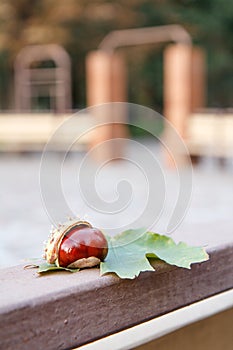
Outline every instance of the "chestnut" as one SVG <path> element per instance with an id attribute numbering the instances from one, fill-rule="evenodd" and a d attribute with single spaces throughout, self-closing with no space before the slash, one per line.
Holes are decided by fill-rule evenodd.
<path id="1" fill-rule="evenodd" d="M 79 221 L 73 220 L 66 223 L 53 230 L 51 236 L 46 244 L 45 251 L 45 257 L 48 263 L 55 264 L 60 267 L 77 268 L 92 267 L 97 265 L 104 260 L 108 252 L 108 243 L 102 231 L 91 226 L 91 224 L 86 221 Z"/>

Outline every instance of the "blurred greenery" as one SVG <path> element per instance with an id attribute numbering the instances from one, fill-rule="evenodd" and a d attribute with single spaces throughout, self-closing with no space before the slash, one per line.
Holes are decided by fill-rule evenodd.
<path id="1" fill-rule="evenodd" d="M 57 43 L 65 47 L 72 59 L 73 99 L 73 108 L 80 108 L 85 106 L 85 56 L 89 50 L 96 49 L 106 34 L 113 30 L 120 29 L 162 25 L 167 24 L 182 24 L 192 36 L 194 43 L 199 45 L 206 50 L 208 67 L 208 106 L 224 108 L 232 105 L 232 62 L 233 2 L 228 0 L 132 0 L 128 1 L 122 0 L 114 1 L 108 0 L 87 0 L 83 1 L 69 0 L 0 0 L 0 108 L 13 108 L 13 65 L 15 57 L 21 48 L 30 44 Z M 153 107 L 161 112 L 163 103 L 162 88 L 162 46 L 133 48 L 124 50 L 127 59 L 129 70 L 129 101 Z"/>

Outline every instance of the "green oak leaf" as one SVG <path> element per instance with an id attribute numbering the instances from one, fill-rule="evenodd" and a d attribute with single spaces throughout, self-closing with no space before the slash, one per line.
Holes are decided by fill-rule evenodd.
<path id="1" fill-rule="evenodd" d="M 100 267 L 101 275 L 111 272 L 113 272 L 121 278 L 125 278 L 132 279 L 136 277 L 143 271 L 154 271 L 154 268 L 150 264 L 148 258 L 158 258 L 171 265 L 190 269 L 191 264 L 201 262 L 208 260 L 209 256 L 202 247 L 188 246 L 184 241 L 177 244 L 169 237 L 151 232 L 147 232 L 143 229 L 137 230 L 129 230 L 113 237 L 108 237 L 109 249 L 108 254 L 104 262 L 101 262 Z"/>
<path id="2" fill-rule="evenodd" d="M 37 272 L 38 274 L 39 272 L 39 274 L 48 272 L 52 271 L 61 270 L 59 271 L 63 270 L 71 272 L 77 272 L 80 270 L 78 269 L 73 269 L 69 268 L 59 267 L 58 266 L 54 264 L 50 264 L 46 262 L 41 263 L 38 267 L 39 267 L 39 268 Z"/>

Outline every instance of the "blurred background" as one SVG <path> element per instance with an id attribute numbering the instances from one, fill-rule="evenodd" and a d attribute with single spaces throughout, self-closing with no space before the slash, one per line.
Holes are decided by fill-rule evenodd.
<path id="1" fill-rule="evenodd" d="M 194 43 L 200 45 L 206 53 L 208 77 L 207 84 L 207 106 L 213 108 L 228 108 L 232 105 L 232 3 L 227 0 L 162 0 L 103 1 L 81 1 L 69 0 L 65 2 L 60 0 L 31 0 L 8 1 L 0 0 L 0 109 L 14 109 L 14 64 L 17 54 L 27 45 L 56 43 L 65 48 L 71 58 L 72 80 L 72 108 L 78 109 L 86 106 L 86 93 L 85 58 L 90 50 L 95 50 L 106 35 L 114 30 L 173 24 L 181 24 L 190 34 Z M 125 50 L 125 56 L 128 62 L 129 77 L 128 92 L 130 101 L 136 103 L 152 107 L 161 112 L 163 108 L 162 69 L 162 55 L 164 44 L 153 47 L 135 47 L 132 55 L 132 48 Z M 45 109 L 49 107 L 45 100 L 41 99 L 35 108 Z"/>
<path id="2" fill-rule="evenodd" d="M 140 0 L 122 1 L 30 0 L 0 0 L 0 194 L 1 198 L 0 229 L 1 238 L 0 267 L 14 265 L 26 258 L 37 257 L 42 249 L 42 242 L 48 235 L 50 224 L 40 198 L 39 176 L 41 152 L 48 139 L 60 124 L 73 113 L 96 103 L 119 101 L 131 102 L 149 107 L 164 115 L 173 123 L 187 143 L 195 169 L 194 178 L 197 189 L 194 193 L 192 210 L 177 234 L 177 240 L 185 232 L 189 233 L 188 239 L 191 243 L 193 230 L 201 228 L 204 232 L 213 218 L 218 219 L 229 240 L 231 235 L 228 231 L 232 223 L 230 211 L 233 203 L 233 111 L 232 88 L 233 80 L 232 57 L 233 4 L 228 0 Z M 116 62 L 115 78 L 110 81 L 106 68 L 112 60 L 112 52 L 101 50 L 103 41 L 110 32 L 136 28 L 160 27 L 178 24 L 192 42 L 173 42 L 172 27 L 166 40 L 158 40 L 156 44 L 146 43 L 138 45 L 121 45 L 115 50 L 123 62 L 123 67 Z M 75 150 L 75 155 L 70 157 L 67 163 L 67 172 L 73 174 L 74 164 L 78 163 L 93 142 L 87 137 L 80 141 Z M 140 137 L 149 149 L 154 147 L 147 132 L 140 128 L 130 127 L 126 130 L 109 130 L 116 136 Z M 89 116 L 81 113 L 79 131 L 92 123 Z M 106 177 L 119 170 L 119 176 L 123 176 L 125 167 L 115 167 L 106 172 Z M 63 152 L 66 140 L 62 139 L 56 146 L 56 152 Z M 108 89 L 121 92 L 111 95 L 106 95 Z M 83 206 L 80 210 L 82 217 L 89 210 Z M 209 237 L 199 243 L 209 244 Z M 193 52 L 197 48 L 197 60 Z M 93 52 L 102 56 L 93 57 Z M 67 192 L 72 193 L 72 187 Z"/>

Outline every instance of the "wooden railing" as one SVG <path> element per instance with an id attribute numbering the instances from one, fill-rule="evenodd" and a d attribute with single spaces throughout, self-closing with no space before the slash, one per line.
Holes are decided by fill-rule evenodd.
<path id="1" fill-rule="evenodd" d="M 58 127 L 68 118 L 73 114 L 55 115 L 50 113 L 20 114 L 11 114 L 7 113 L 0 115 L 0 151 L 42 151 L 45 145 Z M 193 114 L 187 119 L 186 128 L 186 141 L 190 154 L 198 156 L 233 157 L 233 113 L 204 112 Z M 77 130 L 81 132 L 94 126 L 94 120 L 86 115 L 79 115 L 77 122 Z M 91 140 L 91 133 L 87 133 L 79 139 L 75 145 L 75 149 L 86 149 Z M 54 146 L 55 150 L 65 151 L 70 140 L 66 140 L 66 134 L 61 135 Z"/>
<path id="2" fill-rule="evenodd" d="M 233 113 L 218 113 L 217 111 L 214 113 L 197 113 L 193 115 L 187 120 L 186 129 L 186 141 L 191 155 L 204 156 L 220 157 L 227 158 L 233 157 Z"/>
<path id="3" fill-rule="evenodd" d="M 58 127 L 68 118 L 72 116 L 72 114 L 35 113 L 13 114 L 6 113 L 0 115 L 0 151 L 42 151 L 44 147 Z M 59 138 L 56 138 L 56 143 L 53 144 L 54 150 L 63 151 L 70 145 L 69 133 L 60 133 Z M 79 115 L 73 126 L 77 127 L 80 133 L 85 132 L 85 130 L 92 126 L 90 119 L 87 116 Z M 75 145 L 75 149 L 81 149 L 86 148 L 90 139 L 89 135 L 86 134 L 81 137 Z"/>
<path id="4" fill-rule="evenodd" d="M 233 288 L 233 244 L 209 248 L 210 260 L 201 264 L 193 265 L 191 270 L 172 267 L 165 264 L 156 262 L 154 266 L 157 272 L 144 272 L 136 280 L 121 280 L 114 275 L 99 276 L 99 272 L 97 268 L 86 270 L 76 273 L 69 273 L 61 272 L 39 277 L 34 269 L 25 269 L 20 266 L 0 270 L 1 282 L 0 335 L 1 349 L 70 349 L 110 335 L 156 318 L 222 292 Z M 112 345 L 110 349 L 122 349 L 131 348 L 118 343 L 118 347 Z M 177 319 L 177 324 L 182 326 L 182 319 Z M 220 312 L 217 305 L 216 312 Z M 139 341 L 134 345 L 140 345 Z M 213 311 L 215 307 L 212 302 Z"/>

